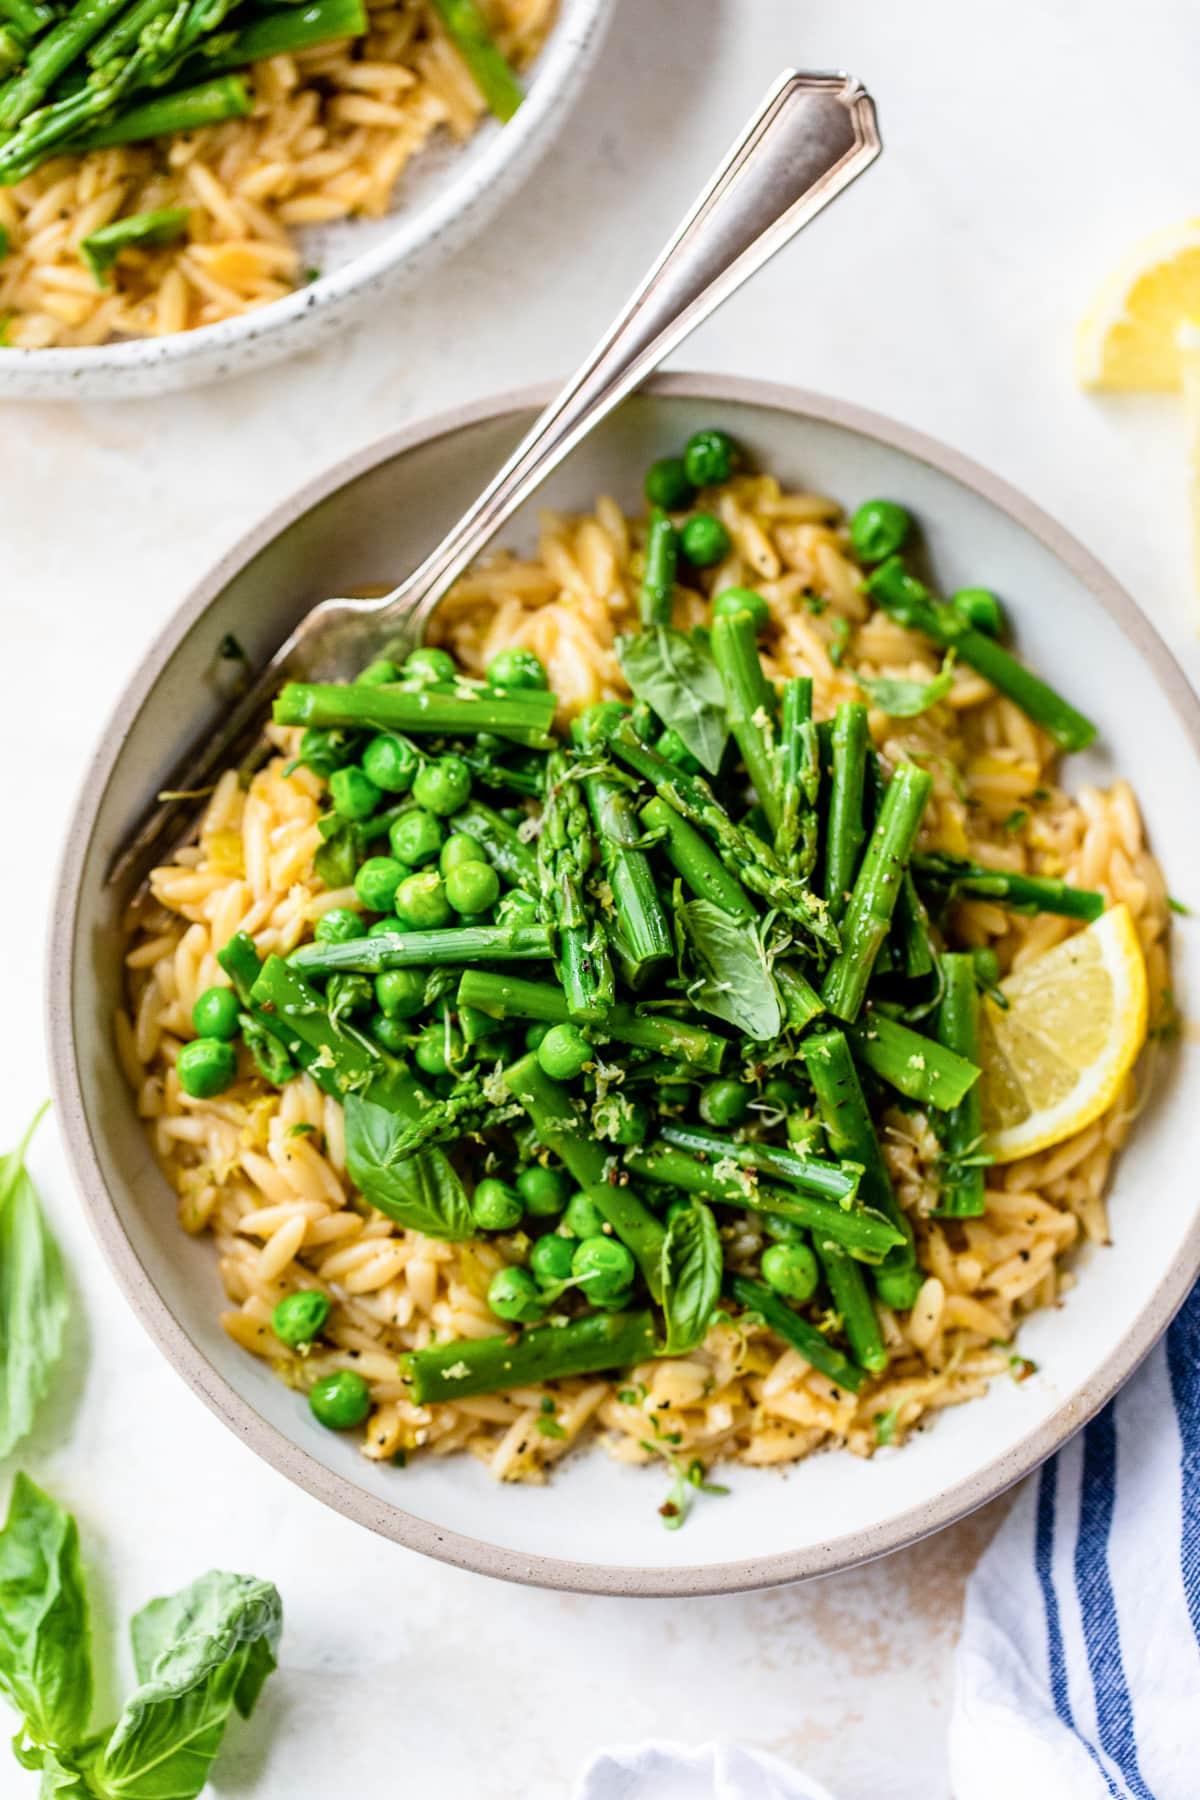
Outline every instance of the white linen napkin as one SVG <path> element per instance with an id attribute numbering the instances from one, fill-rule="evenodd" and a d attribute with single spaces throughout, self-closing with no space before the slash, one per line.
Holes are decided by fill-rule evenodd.
<path id="1" fill-rule="evenodd" d="M 949 1739 L 954 1800 L 1011 1800 L 1012 1794 L 1094 1800 L 1195 1800 L 1200 1793 L 1200 1291 L 1197 1287 L 1145 1363 L 1113 1402 L 1031 1479 L 968 1584 Z"/>
<path id="2" fill-rule="evenodd" d="M 719 1742 L 692 1748 L 666 1742 L 611 1749 L 600 1753 L 583 1774 L 572 1800 L 834 1800 L 828 1790 L 766 1752 L 754 1751 L 737 1744 Z"/>
<path id="3" fill-rule="evenodd" d="M 1143 1365 L 1112 1403 L 1031 1479 L 968 1583 L 948 1750 L 954 1800 L 1195 1800 L 1200 1796 L 1200 1286 Z M 653 1743 L 601 1753 L 583 1774 L 573 1800 L 832 1800 L 826 1789 L 770 1754 L 722 1742 L 695 1748 Z"/>

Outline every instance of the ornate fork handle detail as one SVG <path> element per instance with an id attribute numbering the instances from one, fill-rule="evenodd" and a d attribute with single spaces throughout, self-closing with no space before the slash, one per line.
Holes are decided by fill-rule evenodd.
<path id="1" fill-rule="evenodd" d="M 589 356 L 535 423 L 476 502 L 421 564 L 393 592 L 371 600 L 330 599 L 311 609 L 226 719 L 183 759 L 166 786 L 177 794 L 196 794 L 222 769 L 254 753 L 276 689 L 287 679 L 330 677 L 366 660 L 384 639 L 399 653 L 419 643 L 433 611 L 447 590 L 514 513 L 587 434 L 756 271 L 876 159 L 882 149 L 872 99 L 852 76 L 787 72 L 780 78 L 644 279 Z M 110 881 L 142 875 L 195 824 L 194 800 L 157 801 L 113 863 Z"/>

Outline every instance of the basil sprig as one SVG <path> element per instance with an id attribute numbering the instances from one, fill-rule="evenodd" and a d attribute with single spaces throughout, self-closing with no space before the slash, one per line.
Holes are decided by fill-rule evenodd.
<path id="1" fill-rule="evenodd" d="M 635 697 L 649 705 L 664 725 L 673 729 L 691 753 L 711 775 L 718 772 L 729 734 L 722 681 L 705 640 L 664 625 L 653 625 L 618 644 L 618 655 L 623 672 Z"/>
<path id="2" fill-rule="evenodd" d="M 17 1148 L 0 1159 L 0 1457 L 6 1456 L 29 1431 L 61 1353 L 68 1314 L 68 1294 L 59 1250 L 45 1219 L 39 1196 L 25 1166 L 25 1154 L 34 1131 L 45 1111 L 42 1107 Z"/>
<path id="3" fill-rule="evenodd" d="M 719 1234 L 713 1213 L 703 1201 L 694 1198 L 690 1203 L 673 1207 L 662 1249 L 661 1264 L 664 1314 L 666 1325 L 665 1354 L 681 1354 L 701 1344 L 720 1296 L 723 1256 Z"/>
<path id="4" fill-rule="evenodd" d="M 435 1146 L 412 1155 L 408 1147 L 412 1127 L 404 1117 L 351 1092 L 345 1102 L 346 1160 L 351 1178 L 369 1204 L 400 1224 L 430 1237 L 459 1242 L 475 1235 L 476 1229 L 464 1186 L 443 1151 Z"/>
<path id="5" fill-rule="evenodd" d="M 211 1570 L 178 1594 L 152 1601 L 132 1619 L 131 1636 L 138 1683 L 115 1723 L 93 1733 L 88 1730 L 93 1694 L 88 1602 L 75 1520 L 23 1473 L 17 1473 L 0 1542 L 0 1690 L 24 1721 L 12 1747 L 23 1768 L 42 1773 L 42 1795 L 80 1800 L 194 1800 L 205 1786 L 232 1712 L 248 1718 L 275 1663 L 283 1616 L 274 1585 L 249 1576 Z"/>
<path id="6" fill-rule="evenodd" d="M 688 990 L 690 1000 L 704 1011 L 721 1018 L 755 1041 L 768 1041 L 778 1036 L 784 1027 L 779 995 L 758 926 L 736 919 L 707 899 L 681 902 L 677 910 L 700 973 Z"/>

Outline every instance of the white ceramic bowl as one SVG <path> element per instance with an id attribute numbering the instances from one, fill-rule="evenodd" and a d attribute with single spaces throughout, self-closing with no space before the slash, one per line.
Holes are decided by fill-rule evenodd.
<path id="1" fill-rule="evenodd" d="M 321 1429 L 302 1400 L 226 1337 L 216 1319 L 222 1302 L 212 1244 L 185 1236 L 115 1063 L 110 1028 L 121 979 L 116 897 L 102 885 L 107 858 L 189 734 L 201 728 L 216 704 L 204 679 L 221 633 L 233 629 L 257 661 L 316 597 L 403 574 L 474 494 L 531 419 L 529 395 L 484 404 L 390 439 L 340 466 L 265 521 L 190 596 L 130 682 L 86 777 L 62 867 L 51 961 L 50 1030 L 58 1112 L 91 1221 L 130 1301 L 177 1370 L 252 1449 L 338 1510 L 409 1546 L 465 1567 L 537 1584 L 631 1595 L 746 1589 L 836 1570 L 905 1544 L 979 1506 L 1036 1465 L 1107 1400 L 1163 1329 L 1200 1270 L 1200 1211 L 1188 1169 L 1200 1104 L 1200 1055 L 1186 1044 L 1170 1062 L 1119 1166 L 1110 1200 L 1116 1247 L 1080 1255 L 1079 1282 L 1061 1307 L 1032 1318 L 1020 1340 L 1041 1371 L 1023 1384 L 999 1379 L 985 1399 L 942 1415 L 905 1447 L 863 1462 L 847 1454 L 822 1455 L 787 1471 L 739 1469 L 724 1474 L 734 1497 L 698 1505 L 683 1531 L 664 1532 L 657 1516 L 664 1472 L 623 1468 L 597 1449 L 568 1460 L 544 1489 L 496 1485 L 474 1458 L 416 1461 L 404 1471 L 363 1460 L 350 1439 Z M 549 506 L 587 506 L 598 491 L 637 505 L 642 469 L 708 423 L 727 427 L 765 468 L 853 503 L 878 492 L 904 500 L 922 520 L 936 572 L 947 589 L 984 581 L 1007 599 L 1024 655 L 1101 723 L 1103 748 L 1075 761 L 1071 780 L 1130 778 L 1174 892 L 1200 893 L 1200 839 L 1194 829 L 1194 798 L 1200 784 L 1200 706 L 1154 632 L 1127 596 L 1062 530 L 997 479 L 925 438 L 838 402 L 759 384 L 674 376 L 627 404 L 581 447 L 540 496 Z M 1181 1001 L 1195 986 L 1195 955 L 1180 932 L 1175 973 Z M 508 535 L 529 539 L 533 507 Z"/>
<path id="2" fill-rule="evenodd" d="M 478 232 L 526 178 L 564 124 L 585 77 L 600 49 L 616 0 L 559 0 L 559 16 L 529 75 L 526 100 L 506 126 L 488 116 L 465 145 L 440 140 L 415 157 L 399 183 L 391 212 L 380 220 L 350 219 L 303 233 L 308 258 L 325 272 L 316 281 L 260 310 L 193 331 L 90 348 L 8 349 L 0 362 L 0 398 L 77 399 L 97 397 L 133 397 L 170 391 L 248 371 L 310 347 L 339 331 L 373 300 L 423 277 Z"/>

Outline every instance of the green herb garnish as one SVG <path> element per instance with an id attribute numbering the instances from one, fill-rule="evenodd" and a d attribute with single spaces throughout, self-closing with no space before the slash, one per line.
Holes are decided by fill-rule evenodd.
<path id="1" fill-rule="evenodd" d="M 76 1522 L 22 1472 L 16 1475 L 0 1540 L 0 1690 L 22 1719 L 12 1750 L 24 1769 L 42 1772 L 42 1794 L 73 1800 L 195 1800 L 205 1785 L 232 1713 L 248 1718 L 275 1663 L 282 1622 L 279 1594 L 269 1582 L 213 1570 L 179 1593 L 149 1602 L 130 1622 L 137 1685 L 115 1722 L 92 1731 L 93 1679 L 89 1606 Z"/>
<path id="2" fill-rule="evenodd" d="M 38 1194 L 24 1163 L 31 1138 L 46 1109 L 45 1105 L 36 1115 L 17 1148 L 0 1160 L 0 1458 L 6 1455 L 30 1431 L 62 1350 L 69 1309 L 67 1287 L 59 1250 L 45 1218 Z"/>

